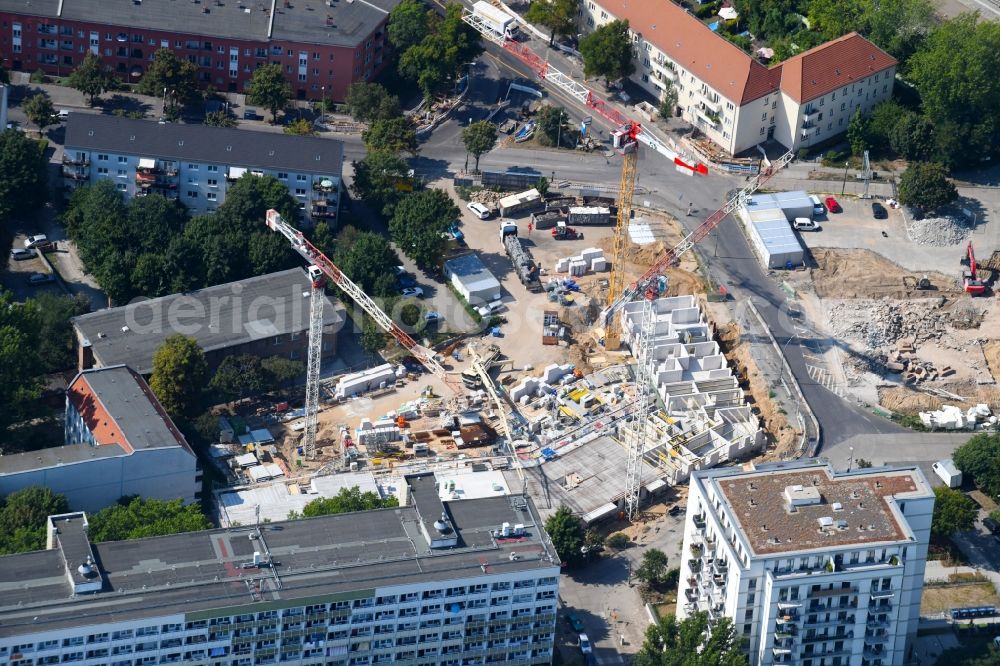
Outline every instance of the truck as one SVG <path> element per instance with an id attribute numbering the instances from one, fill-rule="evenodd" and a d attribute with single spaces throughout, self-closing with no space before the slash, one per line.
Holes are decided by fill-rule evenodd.
<path id="1" fill-rule="evenodd" d="M 949 458 L 936 462 L 932 466 L 933 470 L 949 488 L 956 488 L 962 485 L 962 473 L 954 464 L 953 460 Z"/>
<path id="2" fill-rule="evenodd" d="M 477 18 L 484 26 L 497 35 L 509 40 L 517 40 L 519 34 L 519 30 L 514 17 L 504 12 L 485 1 L 479 0 L 473 6 L 473 16 Z"/>
<path id="3" fill-rule="evenodd" d="M 567 223 L 574 224 L 582 226 L 587 225 L 605 225 L 609 223 L 611 219 L 611 212 L 609 207 L 589 206 L 573 206 L 568 209 Z"/>
<path id="4" fill-rule="evenodd" d="M 564 221 L 560 220 L 551 232 L 553 239 L 558 240 L 583 240 L 583 234 L 572 227 L 567 226 Z"/>
<path id="5" fill-rule="evenodd" d="M 544 205 L 541 195 L 537 189 L 533 188 L 528 190 L 501 198 L 499 202 L 499 209 L 501 216 L 506 217 L 510 216 L 515 213 L 531 212 L 542 209 Z"/>
<path id="6" fill-rule="evenodd" d="M 539 268 L 529 252 L 522 244 L 518 236 L 518 229 L 516 224 L 511 222 L 502 222 L 500 232 L 500 239 L 519 279 L 529 291 L 537 293 L 541 291 L 542 287 L 539 277 Z"/>

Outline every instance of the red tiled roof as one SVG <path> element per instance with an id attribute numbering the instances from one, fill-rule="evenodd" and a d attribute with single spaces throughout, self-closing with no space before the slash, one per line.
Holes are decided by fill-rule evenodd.
<path id="1" fill-rule="evenodd" d="M 652 44 L 678 64 L 708 84 L 722 96 L 738 105 L 754 100 L 777 90 L 780 74 L 766 68 L 737 47 L 716 34 L 694 16 L 669 0 L 596 0 L 598 4 L 616 18 L 627 19 L 632 30 L 640 34 L 644 40 Z"/>
<path id="2" fill-rule="evenodd" d="M 823 96 L 839 88 L 858 81 L 897 64 L 896 60 L 856 32 L 853 32 L 799 54 L 785 61 L 778 66 L 781 70 L 780 85 L 782 90 L 798 103 L 806 102 Z"/>

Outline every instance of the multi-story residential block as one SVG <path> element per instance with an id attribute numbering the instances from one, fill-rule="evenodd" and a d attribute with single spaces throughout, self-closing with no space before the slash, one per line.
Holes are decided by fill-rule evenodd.
<path id="1" fill-rule="evenodd" d="M 250 354 L 261 357 L 279 356 L 305 362 L 309 323 L 311 281 L 303 268 L 296 268 L 189 292 L 140 301 L 75 317 L 71 320 L 78 345 L 78 362 L 80 370 L 124 364 L 144 375 L 151 374 L 153 357 L 167 337 L 176 334 L 192 337 L 204 351 L 209 368 L 215 369 L 227 355 Z M 327 296 L 324 306 L 323 360 L 330 360 L 336 356 L 338 335 L 346 319 L 343 308 Z"/>
<path id="2" fill-rule="evenodd" d="M 244 92 L 254 71 L 263 64 L 279 63 L 297 98 L 342 100 L 351 82 L 367 80 L 378 74 L 389 60 L 386 27 L 389 12 L 399 0 L 131 0 L 31 0 L 0 0 L 0 54 L 14 70 L 33 71 L 40 69 L 57 76 L 67 76 L 89 52 L 99 55 L 116 75 L 130 83 L 140 80 L 158 49 L 170 49 L 177 57 L 196 64 L 201 84 L 225 91 Z"/>
<path id="3" fill-rule="evenodd" d="M 94 512 L 114 503 L 124 496 L 137 495 L 153 499 L 195 501 L 200 490 L 201 474 L 195 454 L 140 375 L 124 365 L 80 372 L 67 389 L 63 446 L 0 456 L 0 496 L 31 486 L 44 486 L 66 496 L 71 507 Z"/>
<path id="4" fill-rule="evenodd" d="M 66 123 L 66 136 L 62 172 L 64 183 L 68 189 L 109 179 L 126 198 L 156 193 L 181 201 L 195 214 L 214 211 L 225 199 L 227 187 L 244 175 L 270 175 L 281 181 L 301 204 L 303 212 L 311 219 L 335 222 L 338 213 L 343 154 L 342 141 L 199 125 L 163 123 L 104 115 L 72 113 Z"/>
<path id="5" fill-rule="evenodd" d="M 50 517 L 48 550 L 0 557 L 0 661 L 20 666 L 74 662 L 86 666 L 135 666 L 170 663 L 193 665 L 234 666 L 281 663 L 336 666 L 407 664 L 415 666 L 540 665 L 552 663 L 561 564 L 530 500 L 519 496 L 441 502 L 432 474 L 407 477 L 410 506 L 231 529 L 223 529 L 124 542 L 90 543 L 85 515 L 79 513 Z"/>
<path id="6" fill-rule="evenodd" d="M 930 486 L 918 466 L 836 472 L 828 465 L 813 460 L 760 466 L 755 469 L 716 469 L 695 472 L 691 478 L 684 533 L 677 614 L 680 619 L 704 610 L 712 622 L 727 616 L 747 641 L 752 665 L 793 664 L 800 666 L 891 666 L 905 664 L 908 648 L 916 634 L 934 499 Z"/>
<path id="7" fill-rule="evenodd" d="M 859 109 L 865 115 L 874 105 L 891 97 L 897 61 L 855 32 L 802 53 L 769 68 L 716 33 L 683 8 L 669 0 L 630 2 L 626 0 L 583 0 L 581 26 L 585 32 L 616 19 L 628 19 L 633 38 L 635 71 L 632 80 L 660 100 L 669 83 L 675 87 L 683 117 L 731 156 L 739 154 L 770 138 L 791 149 L 813 146 L 846 131 L 850 116 Z"/>

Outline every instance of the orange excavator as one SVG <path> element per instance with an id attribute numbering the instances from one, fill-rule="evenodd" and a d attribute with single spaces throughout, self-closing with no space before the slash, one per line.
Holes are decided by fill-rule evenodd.
<path id="1" fill-rule="evenodd" d="M 973 296 L 983 295 L 986 289 L 985 283 L 979 278 L 977 270 L 977 264 L 974 253 L 973 244 L 970 240 L 967 247 L 966 256 L 962 258 L 961 264 L 968 264 L 968 270 L 963 270 L 963 275 L 964 291 Z"/>

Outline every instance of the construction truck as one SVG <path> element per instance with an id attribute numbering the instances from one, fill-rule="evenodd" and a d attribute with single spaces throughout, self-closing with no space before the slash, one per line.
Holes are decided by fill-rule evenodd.
<path id="1" fill-rule="evenodd" d="M 961 264 L 968 266 L 968 270 L 964 270 L 962 275 L 963 281 L 964 291 L 973 296 L 983 295 L 986 290 L 986 285 L 979 276 L 977 262 L 974 254 L 973 243 L 970 241 L 964 254 L 961 260 Z"/>
<path id="2" fill-rule="evenodd" d="M 500 238 L 507 254 L 511 261 L 520 281 L 530 292 L 540 292 L 542 288 L 539 277 L 539 269 L 530 253 L 522 244 L 518 236 L 518 229 L 516 224 L 512 222 L 501 223 Z"/>
<path id="3" fill-rule="evenodd" d="M 565 221 L 559 220 L 551 232 L 553 239 L 558 240 L 583 240 L 583 234 L 572 227 L 567 226 Z"/>
<path id="4" fill-rule="evenodd" d="M 515 18 L 486 2 L 479 0 L 473 6 L 472 14 L 482 26 L 501 38 L 508 40 L 517 40 L 519 31 Z"/>

